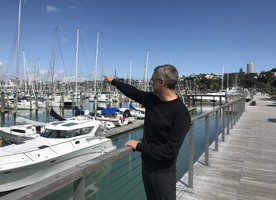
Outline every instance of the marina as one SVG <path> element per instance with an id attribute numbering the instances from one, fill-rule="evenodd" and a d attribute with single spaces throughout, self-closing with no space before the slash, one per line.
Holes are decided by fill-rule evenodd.
<path id="1" fill-rule="evenodd" d="M 113 142 L 117 147 L 119 149 L 107 155 L 108 159 L 104 154 L 100 159 L 92 160 L 89 162 L 83 164 L 81 168 L 76 167 L 78 172 L 81 169 L 85 169 L 85 181 L 84 192 L 86 199 L 110 199 L 112 195 L 112 199 L 145 199 L 140 172 L 141 174 L 140 167 L 141 162 L 139 153 L 130 151 L 129 148 L 124 147 L 124 143 L 129 139 L 140 139 L 142 136 L 142 127 L 134 129 L 122 134 L 112 137 Z M 66 175 L 66 180 L 59 180 L 58 183 L 65 182 L 57 187 L 61 190 L 56 191 L 57 186 L 52 182 L 63 177 L 60 173 L 56 178 L 50 176 L 45 183 L 43 180 L 41 184 L 36 184 L 36 188 L 43 187 L 46 189 L 49 196 L 42 199 L 70 199 L 70 196 L 74 195 L 74 190 L 75 184 L 67 184 L 72 181 L 74 176 L 68 178 L 68 171 L 64 171 L 62 174 Z M 177 178 L 178 180 L 188 170 L 189 166 L 188 152 L 189 140 L 187 139 L 182 146 L 177 164 L 178 171 Z M 204 121 L 198 120 L 194 123 L 196 127 L 195 142 L 196 147 L 194 160 L 198 159 L 204 150 L 204 137 L 200 134 L 205 125 Z M 203 111 L 208 114 L 210 122 L 210 139 L 212 142 L 215 138 L 215 130 L 221 132 L 223 124 L 221 120 L 216 127 L 216 115 L 211 114 L 212 107 L 213 106 L 209 106 L 208 110 Z M 39 195 L 33 191 L 28 195 Z M 32 186 L 21 189 L 29 189 L 33 190 Z M 49 187 L 50 181 L 53 185 L 51 190 Z M 199 109 L 204 110 L 204 107 Z M 78 198 L 83 200 L 83 197 Z M 24 196 L 28 199 L 30 197 Z M 6 195 L 8 197 L 12 196 Z"/>
<path id="2" fill-rule="evenodd" d="M 126 126 L 121 126 L 123 127 L 111 129 L 106 131 L 106 137 L 110 137 L 113 141 L 116 146 L 120 147 L 124 145 L 124 143 L 121 138 L 125 138 L 132 137 L 134 133 L 136 139 L 140 139 L 142 136 L 142 132 L 143 120 L 136 120 L 136 121 Z M 191 111 L 195 115 L 197 113 L 201 113 L 205 111 L 204 109 L 212 109 L 212 105 L 210 106 L 205 107 L 207 108 L 192 108 Z M 34 115 L 27 115 L 27 113 L 31 113 L 27 110 L 25 113 L 21 111 L 19 111 L 21 117 L 23 116 L 27 119 L 28 117 L 31 121 L 31 119 L 35 119 L 37 117 Z M 38 116 L 43 122 L 42 117 L 46 115 L 45 114 L 41 109 Z M 87 107 L 92 107 L 94 106 L 90 104 L 92 103 L 84 100 L 84 105 Z M 68 109 L 69 110 L 65 110 L 65 115 L 70 116 L 70 113 L 72 116 L 72 110 Z M 9 118 L 6 117 L 10 115 L 7 113 L 4 114 L 8 115 L 6 116 L 5 120 Z M 132 136 L 127 136 L 130 132 Z M 126 103 L 124 104 L 123 102 L 123 106 L 127 105 Z M 105 104 L 101 104 L 102 107 Z M 53 119 L 49 120 L 53 122 Z M 117 105 L 119 104 L 115 104 L 113 105 Z M 136 132 L 138 131 L 139 133 Z"/>
<path id="3" fill-rule="evenodd" d="M 164 162 L 177 155 L 176 192 L 177 200 L 269 200 L 276 199 L 276 71 L 274 53 L 275 29 L 274 25 L 276 1 L 209 1 L 164 1 L 160 2 L 150 1 L 66 1 L 7 0 L 2 4 L 0 16 L 1 31 L 0 66 L 0 200 L 147 200 L 143 184 L 141 150 L 146 161 L 158 161 L 145 166 L 162 168 Z M 179 108 L 183 106 L 180 100 L 186 105 L 191 116 L 191 123 L 187 116 L 188 112 Z M 138 92 L 135 88 L 144 91 L 153 91 L 155 95 Z M 144 144 L 139 145 L 131 140 L 141 141 L 144 135 Z M 124 94 L 144 104 L 139 104 L 128 99 Z M 184 129 L 189 129 L 182 143 Z M 135 151 L 127 146 L 132 145 L 140 151 Z M 167 101 L 174 101 L 178 96 L 177 105 Z M 147 118 L 144 129 L 144 118 L 147 111 Z M 129 88 L 120 82 L 134 86 Z"/>

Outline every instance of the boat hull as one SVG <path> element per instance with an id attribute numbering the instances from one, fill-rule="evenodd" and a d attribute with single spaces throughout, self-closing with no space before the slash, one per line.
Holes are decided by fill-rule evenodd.
<path id="1" fill-rule="evenodd" d="M 92 142 L 96 145 L 89 145 L 85 144 L 81 147 L 80 147 L 84 142 L 78 140 L 74 141 L 71 141 L 71 144 L 67 143 L 68 147 L 73 145 L 75 150 L 67 153 L 63 153 L 57 157 L 54 152 L 61 151 L 66 151 L 66 147 L 64 150 L 64 145 L 60 148 L 48 147 L 40 149 L 35 152 L 20 154 L 17 155 L 17 159 L 23 162 L 28 162 L 32 161 L 32 164 L 30 164 L 12 169 L 7 167 L 6 169 L 0 168 L 0 192 L 8 191 L 20 188 L 28 185 L 33 184 L 45 178 L 65 170 L 76 165 L 97 157 L 103 155 L 104 153 L 112 151 L 116 149 L 116 146 L 113 145 L 110 139 L 104 138 L 99 138 Z M 12 160 L 7 161 L 9 154 L 6 157 L 7 162 L 7 166 L 12 164 Z M 1 156 L 0 158 L 4 163 L 5 156 Z"/>

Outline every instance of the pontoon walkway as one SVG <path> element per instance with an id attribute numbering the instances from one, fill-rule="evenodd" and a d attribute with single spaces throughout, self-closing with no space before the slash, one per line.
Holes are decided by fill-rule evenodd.
<path id="1" fill-rule="evenodd" d="M 236 124 L 230 131 L 230 135 L 226 135 L 225 142 L 220 142 L 218 151 L 214 151 L 210 145 L 210 151 L 213 151 L 208 166 L 198 162 L 194 165 L 201 165 L 200 169 L 194 172 L 193 188 L 189 188 L 183 183 L 187 183 L 187 175 L 182 178 L 177 184 L 177 200 L 197 199 L 208 200 L 221 199 L 237 200 L 252 199 L 269 200 L 276 199 L 276 101 L 266 96 L 258 94 L 254 97 L 257 105 L 250 105 L 250 103 L 246 103 L 245 111 Z"/>

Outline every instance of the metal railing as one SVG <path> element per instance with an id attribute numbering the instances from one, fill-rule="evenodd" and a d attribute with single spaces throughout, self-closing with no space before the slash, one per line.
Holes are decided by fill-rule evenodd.
<path id="1" fill-rule="evenodd" d="M 209 148 L 210 142 L 209 140 L 210 136 L 209 119 L 211 115 L 215 115 L 215 151 L 218 151 L 219 137 L 219 115 L 221 115 L 222 119 L 221 118 L 222 125 L 221 136 L 223 143 L 225 140 L 225 127 L 227 130 L 227 134 L 231 133 L 230 132 L 230 129 L 233 129 L 233 125 L 235 125 L 237 121 L 245 110 L 245 101 L 244 97 L 229 103 L 202 114 L 197 116 L 192 119 L 191 126 L 189 132 L 189 160 L 188 183 L 188 187 L 193 188 L 194 163 L 194 140 L 195 130 L 194 126 L 196 121 L 203 119 L 205 120 L 205 160 L 204 164 L 208 166 L 209 164 Z"/>
<path id="2" fill-rule="evenodd" d="M 134 167 L 131 162 L 134 162 L 132 156 L 134 154 L 131 148 L 127 147 L 123 147 L 102 156 L 83 163 L 50 177 L 36 183 L 10 193 L 0 198 L 0 200 L 39 199 L 45 197 L 70 184 L 73 184 L 73 198 L 77 200 L 81 200 L 85 199 L 85 178 L 98 170 L 104 169 L 102 168 L 120 159 L 127 159 L 126 164 L 124 164 L 127 169 L 125 173 L 131 173 L 133 169 L 139 168 L 140 164 Z M 225 140 L 225 134 L 228 134 L 242 114 L 245 109 L 245 98 L 240 98 L 240 99 L 233 101 L 197 116 L 192 118 L 191 125 L 188 135 L 189 141 L 188 145 L 189 147 L 188 163 L 189 161 L 188 174 L 188 187 L 193 188 L 194 164 L 194 156 L 195 152 L 194 150 L 195 122 L 204 119 L 205 121 L 205 165 L 209 164 L 210 126 L 210 121 L 209 123 L 210 116 L 215 115 L 215 150 L 218 151 L 219 137 L 219 119 L 221 119 L 221 136 L 223 143 Z M 139 169 L 130 179 L 141 175 Z M 134 188 L 137 186 L 132 186 L 128 183 L 123 183 L 123 187 L 132 187 Z M 108 184 L 117 184 L 115 181 Z M 119 170 L 122 166 L 117 167 Z M 136 181 L 141 183 L 141 180 Z M 125 190 L 123 188 L 122 191 L 129 191 Z M 127 196 L 127 193 L 122 195 Z"/>

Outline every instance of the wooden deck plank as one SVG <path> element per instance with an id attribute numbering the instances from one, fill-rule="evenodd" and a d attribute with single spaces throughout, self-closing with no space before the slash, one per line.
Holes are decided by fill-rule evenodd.
<path id="1" fill-rule="evenodd" d="M 229 135 L 226 135 L 225 142 L 219 142 L 219 150 L 212 152 L 209 162 L 209 167 L 199 162 L 195 162 L 194 186 L 192 189 L 187 187 L 183 182 L 187 184 L 187 174 L 185 174 L 177 184 L 177 200 L 195 199 L 210 200 L 216 199 L 247 200 L 269 200 L 276 199 L 276 110 L 276 106 L 275 101 L 266 96 L 262 96 L 258 94 L 254 97 L 257 103 L 256 106 L 250 106 L 247 102 L 245 112 L 231 130 Z"/>

